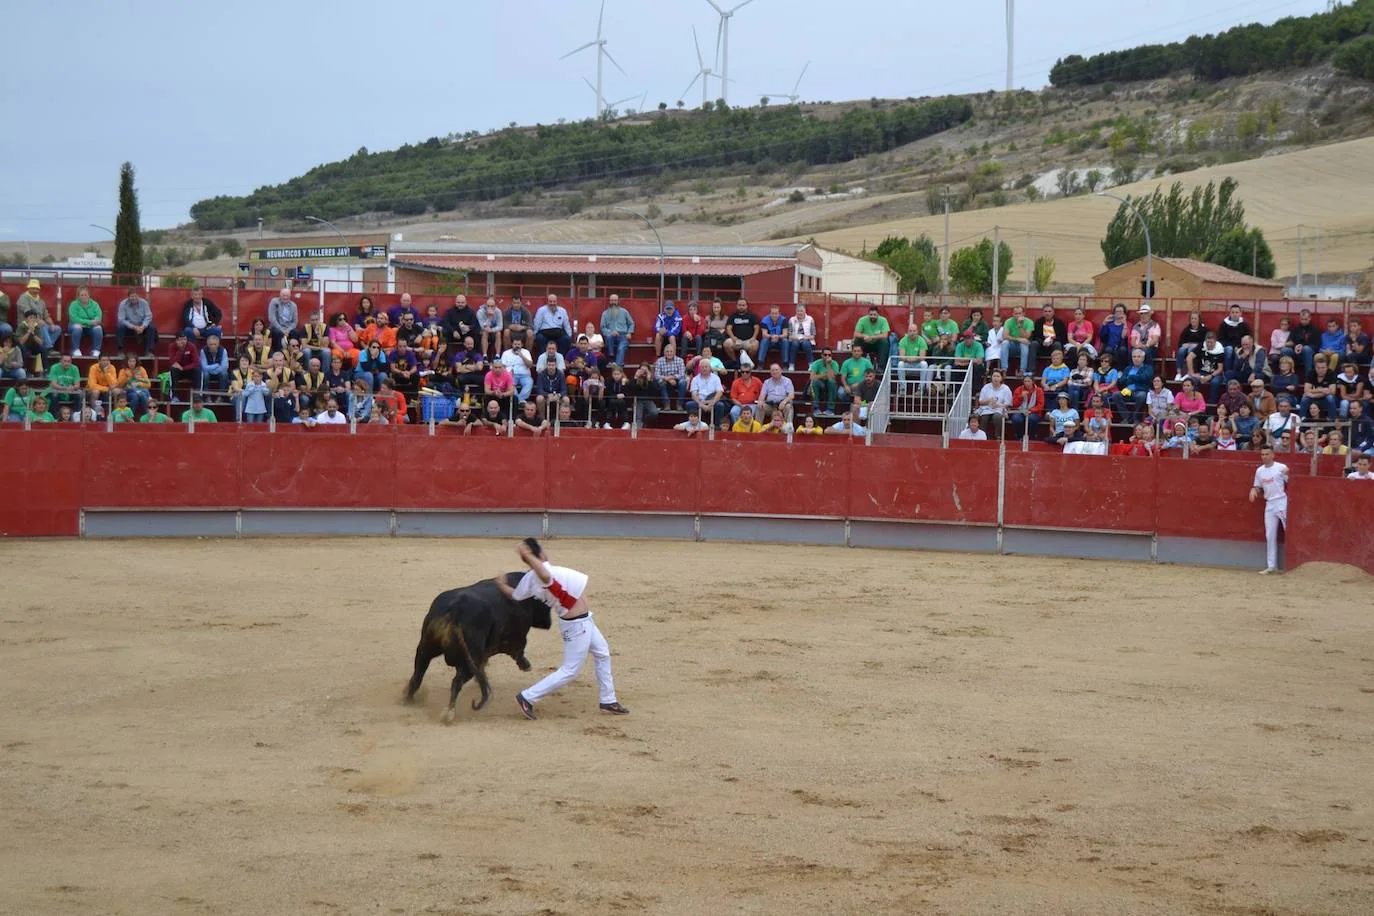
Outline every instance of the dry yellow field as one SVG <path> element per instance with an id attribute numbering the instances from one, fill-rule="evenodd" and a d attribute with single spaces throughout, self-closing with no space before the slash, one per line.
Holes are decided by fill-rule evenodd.
<path id="1" fill-rule="evenodd" d="M 561 659 L 557 635 L 534 632 L 527 675 L 503 655 L 491 663 L 492 705 L 473 713 L 468 685 L 453 726 L 438 725 L 449 671 L 436 662 L 415 707 L 399 704 L 425 608 L 436 591 L 514 567 L 511 542 L 341 539 L 220 542 L 0 542 L 0 561 L 11 572 L 0 625 L 0 913 L 13 914 L 759 914 L 1194 914 L 1283 916 L 1374 913 L 1374 634 L 1368 575 L 1317 565 L 1263 584 L 1252 573 L 1114 563 L 755 545 L 550 540 L 553 559 L 591 573 L 590 599 L 613 651 L 624 719 L 599 713 L 591 670 L 539 706 L 539 721 L 521 719 L 512 696 Z"/>
<path id="2" fill-rule="evenodd" d="M 1123 186 L 1115 192 L 1141 195 L 1180 180 L 1187 189 L 1231 176 L 1237 180 L 1249 223 L 1262 229 L 1273 247 L 1280 277 L 1296 274 L 1298 225 L 1304 225 L 1303 273 L 1311 275 L 1318 256 L 1315 229 L 1328 233 L 1319 246 L 1321 272 L 1361 272 L 1371 266 L 1374 247 L 1374 137 L 1189 172 Z M 955 245 L 968 244 L 999 226 L 1015 254 L 1015 266 L 1008 280 L 1013 292 L 1021 290 L 1030 253 L 1054 255 L 1057 262 L 1056 282 L 1083 284 L 1105 269 L 1098 242 L 1118 203 L 1108 198 L 1082 196 L 951 214 L 950 226 Z M 943 215 L 849 227 L 817 235 L 821 245 L 858 252 L 866 243 L 871 249 L 888 235 L 916 236 L 924 232 L 939 244 L 943 238 Z"/>

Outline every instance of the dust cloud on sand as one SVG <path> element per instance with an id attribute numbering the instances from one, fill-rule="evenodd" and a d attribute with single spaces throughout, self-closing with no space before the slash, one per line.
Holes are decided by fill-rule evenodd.
<path id="1" fill-rule="evenodd" d="M 156 543 L 3 542 L 0 551 L 9 579 L 0 624 L 0 913 L 432 913 L 459 914 L 749 913 L 1370 914 L 1374 902 L 1374 624 L 1367 578 L 1303 573 L 1266 582 L 1249 572 L 938 554 L 721 544 L 549 541 L 555 560 L 590 572 L 594 611 L 611 644 L 626 718 L 600 714 L 591 669 L 525 722 L 512 696 L 560 661 L 557 635 L 532 633 L 529 675 L 503 655 L 491 663 L 492 703 L 476 713 L 461 699 L 453 726 L 438 725 L 450 672 L 436 662 L 415 707 L 399 704 L 425 607 L 437 591 L 516 567 L 512 544 L 486 540 L 332 540 Z"/>

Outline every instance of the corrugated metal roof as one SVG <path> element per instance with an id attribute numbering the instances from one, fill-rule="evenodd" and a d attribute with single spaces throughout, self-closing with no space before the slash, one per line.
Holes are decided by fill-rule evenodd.
<path id="1" fill-rule="evenodd" d="M 555 243 L 515 243 L 440 241 L 392 242 L 391 250 L 394 255 L 484 255 L 535 257 L 648 257 L 659 258 L 660 251 L 657 244 Z M 773 246 L 711 246 L 665 245 L 663 251 L 665 257 L 690 258 L 765 259 L 795 261 L 803 245 Z"/>
<path id="2" fill-rule="evenodd" d="M 595 262 L 587 257 L 531 257 L 487 255 L 396 255 L 393 263 L 399 267 L 412 267 L 430 270 L 463 270 L 480 272 L 621 275 L 657 275 L 659 268 L 659 260 L 656 250 L 652 257 L 610 257 L 597 255 Z M 690 259 L 668 257 L 665 261 L 665 272 L 671 275 L 698 276 L 744 276 L 790 268 L 791 264 L 770 260 L 706 259 L 694 264 Z"/>

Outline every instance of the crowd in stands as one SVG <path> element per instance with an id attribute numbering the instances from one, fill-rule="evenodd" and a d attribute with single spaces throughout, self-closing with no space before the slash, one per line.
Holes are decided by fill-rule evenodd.
<path id="1" fill-rule="evenodd" d="M 1011 437 L 1079 451 L 1151 454 L 1163 449 L 1244 450 L 1271 443 L 1279 453 L 1374 454 L 1374 380 L 1369 337 L 1358 318 L 1317 322 L 1306 308 L 1260 340 L 1237 305 L 1213 328 L 1195 311 L 1174 340 L 1168 340 L 1150 305 L 1116 307 L 1098 328 L 1080 307 L 1067 316 L 1046 303 L 1033 318 L 1019 304 L 987 320 L 979 307 L 957 321 L 949 308 L 912 310 L 902 334 L 873 306 L 834 347 L 818 341 L 816 321 L 802 304 L 757 313 L 746 300 L 663 305 L 650 328 L 641 327 L 613 294 L 596 323 L 577 327 L 555 294 L 538 304 L 488 297 L 476 308 L 461 294 L 448 309 L 414 307 L 408 293 L 391 309 L 378 309 L 366 294 L 350 310 L 302 315 L 290 290 L 284 289 L 230 350 L 222 333 L 224 310 L 200 288 L 192 289 L 169 336 L 161 338 L 141 289 L 132 286 L 115 310 L 115 357 L 104 351 L 103 311 L 83 286 L 67 306 L 65 336 L 34 279 L 13 305 L 0 297 L 0 377 L 18 381 L 3 395 L 3 420 L 167 423 L 176 407 L 181 421 L 215 422 L 215 403 L 231 404 L 233 418 L 243 423 L 392 424 L 431 419 L 463 431 L 544 433 L 555 425 L 621 428 L 655 421 L 662 411 L 683 411 L 675 428 L 691 436 L 713 429 L 747 433 L 860 435 L 889 361 L 896 393 L 947 392 L 969 375 L 974 395 L 966 439 Z M 152 376 L 130 346 L 156 357 Z M 74 360 L 95 358 L 83 376 Z"/>

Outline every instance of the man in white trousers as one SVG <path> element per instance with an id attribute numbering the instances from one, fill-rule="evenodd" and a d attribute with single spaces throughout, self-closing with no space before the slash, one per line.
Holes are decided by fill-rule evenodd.
<path id="1" fill-rule="evenodd" d="M 1278 574 L 1278 534 L 1280 526 L 1286 527 L 1288 503 L 1286 489 L 1289 478 L 1289 470 L 1287 466 L 1274 460 L 1274 449 L 1266 444 L 1260 451 L 1262 463 L 1256 471 L 1249 498 L 1252 503 L 1262 496 L 1265 500 L 1265 514 L 1264 519 L 1267 549 L 1267 566 L 1260 574 Z"/>
<path id="2" fill-rule="evenodd" d="M 535 719 L 534 704 L 547 695 L 563 687 L 575 678 L 590 652 L 593 659 L 599 691 L 600 709 L 616 715 L 626 715 L 630 711 L 617 701 L 613 682 L 609 646 L 594 621 L 584 597 L 588 581 L 588 575 L 572 569 L 550 564 L 542 546 L 533 538 L 526 538 L 517 548 L 517 553 L 530 569 L 513 589 L 500 576 L 495 580 L 502 591 L 513 600 L 537 599 L 547 604 L 557 617 L 564 646 L 563 663 L 558 669 L 517 695 L 517 703 L 526 719 Z"/>

